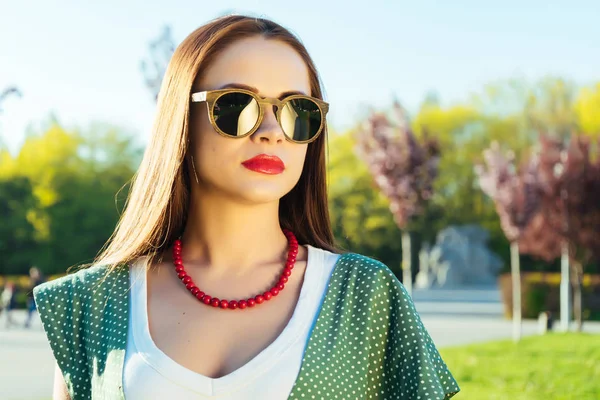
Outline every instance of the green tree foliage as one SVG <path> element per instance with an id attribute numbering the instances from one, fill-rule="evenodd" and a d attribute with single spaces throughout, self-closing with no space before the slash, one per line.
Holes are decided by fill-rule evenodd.
<path id="1" fill-rule="evenodd" d="M 55 122 L 41 133 L 29 135 L 14 158 L 7 152 L 0 153 L 0 205 L 10 213 L 9 224 L 2 224 L 0 231 L 0 243 L 11 248 L 0 252 L 0 273 L 25 273 L 31 265 L 35 264 L 48 274 L 63 272 L 70 266 L 88 262 L 94 258 L 115 227 L 127 193 L 127 188 L 120 193 L 120 201 L 116 201 L 115 196 L 131 178 L 141 158 L 141 150 L 136 147 L 130 135 L 117 129 L 103 125 L 93 125 L 85 131 L 68 131 Z"/>
<path id="2" fill-rule="evenodd" d="M 115 195 L 130 179 L 141 159 L 141 150 L 128 133 L 105 125 L 94 125 L 84 130 L 68 130 L 56 123 L 51 123 L 42 131 L 28 135 L 21 149 L 13 156 L 0 147 L 0 273 L 25 273 L 31 264 L 36 264 L 47 273 L 63 271 L 70 265 L 91 261 L 114 228 L 127 193 L 126 186 L 115 203 Z M 561 136 L 566 127 L 574 127 L 596 138 L 600 129 L 600 84 L 577 91 L 570 81 L 549 77 L 533 84 L 520 80 L 494 82 L 464 102 L 446 106 L 434 95 L 429 95 L 412 119 L 414 132 L 419 136 L 426 130 L 436 137 L 442 148 L 439 175 L 435 182 L 434 195 L 421 216 L 409 227 L 415 234 L 413 243 L 417 248 L 422 240 L 433 241 L 437 232 L 449 225 L 478 223 L 490 231 L 492 249 L 509 261 L 508 243 L 502 233 L 493 203 L 477 188 L 474 165 L 481 161 L 482 151 L 495 141 L 514 150 L 517 162 L 528 155 L 538 136 L 538 129 Z M 331 133 L 330 137 L 328 174 L 330 203 L 334 231 L 339 243 L 346 249 L 375 257 L 399 272 L 401 256 L 401 233 L 394 223 L 387 200 L 376 188 L 366 166 L 356 155 L 352 130 L 342 134 Z M 549 268 L 546 264 L 523 257 L 522 266 L 524 270 Z"/>
<path id="3" fill-rule="evenodd" d="M 591 137 L 600 138 L 600 82 L 593 86 L 584 88 L 580 92 L 575 103 L 575 111 L 579 121 L 579 127 L 581 131 Z"/>
<path id="4" fill-rule="evenodd" d="M 401 249 L 400 232 L 393 220 L 388 201 L 375 187 L 371 176 L 364 162 L 358 158 L 355 151 L 356 143 L 353 133 L 349 132 L 344 134 L 329 133 L 329 152 L 328 175 L 330 206 L 333 229 L 339 244 L 345 249 L 374 257 L 385 263 L 393 269 L 397 268 L 395 272 L 399 272 Z"/>
<path id="5" fill-rule="evenodd" d="M 426 130 L 437 138 L 442 149 L 439 175 L 435 182 L 434 195 L 421 217 L 411 224 L 411 231 L 416 233 L 415 241 L 434 241 L 436 233 L 448 226 L 475 223 L 481 225 L 491 233 L 490 247 L 505 260 L 506 270 L 509 264 L 509 244 L 502 232 L 493 202 L 482 193 L 478 186 L 474 166 L 482 161 L 482 152 L 494 141 L 514 150 L 517 163 L 530 155 L 541 132 L 565 138 L 567 129 L 580 126 L 588 132 L 596 130 L 595 122 L 600 112 L 600 86 L 584 89 L 578 95 L 574 85 L 566 79 L 546 78 L 534 83 L 518 80 L 498 81 L 485 86 L 481 91 L 462 103 L 445 106 L 434 96 L 429 95 L 411 121 L 418 137 Z M 346 248 L 374 256 L 394 267 L 399 265 L 401 255 L 400 232 L 395 226 L 385 198 L 378 193 L 366 167 L 354 153 L 353 130 L 342 134 L 332 134 L 330 138 L 330 158 L 329 173 L 331 208 L 336 236 Z M 558 263 L 549 264 L 524 256 L 522 260 L 522 270 L 558 270 Z"/>
<path id="6" fill-rule="evenodd" d="M 37 201 L 33 193 L 31 182 L 25 177 L 17 177 L 10 179 L 0 177 L 0 275 L 13 274 L 27 270 L 30 266 L 30 261 L 31 252 L 36 249 L 35 228 L 30 221 L 30 214 L 37 206 Z"/>

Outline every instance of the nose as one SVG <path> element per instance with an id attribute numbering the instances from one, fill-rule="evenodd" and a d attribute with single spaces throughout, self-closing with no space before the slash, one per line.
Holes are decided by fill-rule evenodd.
<path id="1" fill-rule="evenodd" d="M 277 107 L 273 105 L 272 107 L 266 106 L 264 114 L 263 119 L 259 127 L 256 132 L 252 135 L 252 139 L 260 142 L 264 142 L 279 143 L 283 142 L 285 138 L 284 134 L 277 120 L 276 115 Z"/>

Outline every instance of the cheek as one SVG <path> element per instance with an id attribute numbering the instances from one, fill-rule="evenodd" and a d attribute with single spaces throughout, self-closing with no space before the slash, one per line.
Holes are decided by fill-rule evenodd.
<path id="1" fill-rule="evenodd" d="M 298 149 L 291 153 L 290 160 L 290 169 L 293 174 L 295 178 L 299 179 L 303 169 L 307 152 L 307 144 L 303 145 L 293 145 L 296 146 L 302 146 L 302 148 Z"/>
<path id="2" fill-rule="evenodd" d="M 213 169 L 217 170 L 224 167 L 223 163 L 230 157 L 232 150 L 231 141 L 219 135 L 214 129 L 206 117 L 201 116 L 194 121 L 191 132 L 194 139 L 194 148 L 193 152 L 196 163 L 197 171 L 199 175 L 204 176 L 210 175 Z"/>

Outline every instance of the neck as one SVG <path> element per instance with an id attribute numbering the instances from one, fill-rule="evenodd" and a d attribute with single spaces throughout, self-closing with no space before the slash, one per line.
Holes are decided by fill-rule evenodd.
<path id="1" fill-rule="evenodd" d="M 195 196 L 190 204 L 187 226 L 182 237 L 184 262 L 191 268 L 204 267 L 210 268 L 215 272 L 230 273 L 234 271 L 241 273 L 260 265 L 285 261 L 288 249 L 288 242 L 280 227 L 278 210 L 279 201 L 259 204 L 244 204 L 220 197 L 204 196 Z"/>

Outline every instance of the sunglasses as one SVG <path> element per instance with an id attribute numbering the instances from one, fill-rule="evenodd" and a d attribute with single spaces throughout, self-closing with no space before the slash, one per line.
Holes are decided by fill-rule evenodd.
<path id="1" fill-rule="evenodd" d="M 251 91 L 243 89 L 223 89 L 219 90 L 196 92 L 191 95 L 191 102 L 207 102 L 209 118 L 212 125 L 219 134 L 232 138 L 240 138 L 248 136 L 256 132 L 263 120 L 265 113 L 265 107 L 272 106 L 279 124 L 287 140 L 296 143 L 308 143 L 314 141 L 325 128 L 325 117 L 329 108 L 328 103 L 313 97 L 294 94 L 281 100 L 274 98 L 264 98 Z"/>

